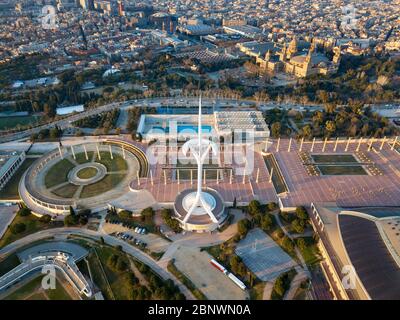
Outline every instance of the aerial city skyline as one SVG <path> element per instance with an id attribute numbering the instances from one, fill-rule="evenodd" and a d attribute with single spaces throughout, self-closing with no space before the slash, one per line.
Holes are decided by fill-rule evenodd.
<path id="1" fill-rule="evenodd" d="M 159 300 L 188 300 L 195 305 L 201 300 L 216 300 L 228 314 L 251 314 L 253 300 L 400 300 L 400 1 L 284 0 L 141 1 L 119 0 L 0 0 L 0 300 L 154 300 L 145 314 L 182 316 L 185 312 L 178 301 L 169 309 L 155 303 Z M 203 312 L 215 316 L 221 312 L 211 307 Z"/>

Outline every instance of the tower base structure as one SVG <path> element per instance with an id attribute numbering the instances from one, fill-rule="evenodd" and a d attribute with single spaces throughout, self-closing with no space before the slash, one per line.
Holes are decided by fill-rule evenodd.
<path id="1" fill-rule="evenodd" d="M 178 194 L 174 203 L 174 209 L 175 217 L 180 223 L 182 229 L 186 231 L 200 232 L 211 232 L 221 227 L 226 222 L 228 214 L 227 209 L 221 196 L 215 190 L 208 188 L 202 190 L 203 199 L 205 200 L 206 204 L 216 218 L 218 222 L 214 222 L 203 207 L 199 206 L 195 208 L 186 222 L 185 219 L 196 198 L 197 189 L 191 188 L 193 189 L 187 189 Z"/>

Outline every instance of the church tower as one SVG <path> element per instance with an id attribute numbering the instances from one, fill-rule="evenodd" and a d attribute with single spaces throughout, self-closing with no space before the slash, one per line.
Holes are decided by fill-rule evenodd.
<path id="1" fill-rule="evenodd" d="M 333 51 L 334 51 L 333 62 L 333 63 L 338 65 L 339 63 L 340 65 L 341 57 L 341 46 L 337 47 L 335 47 Z"/>
<path id="2" fill-rule="evenodd" d="M 294 56 L 297 52 L 298 48 L 297 50 L 297 39 L 295 35 L 294 37 L 290 43 L 289 46 L 288 51 L 288 55 L 287 53 L 288 59 L 289 59 Z"/>

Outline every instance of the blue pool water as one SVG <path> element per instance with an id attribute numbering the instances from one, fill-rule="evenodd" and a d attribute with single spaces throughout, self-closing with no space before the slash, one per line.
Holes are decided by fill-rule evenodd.
<path id="1" fill-rule="evenodd" d="M 198 126 L 192 125 L 178 125 L 177 128 L 177 132 L 180 133 L 184 130 L 188 131 L 189 132 L 193 132 L 197 133 L 198 131 Z M 208 125 L 202 125 L 202 132 L 205 133 L 211 133 L 212 129 L 212 126 Z M 158 126 L 154 126 L 153 129 L 164 131 L 167 133 L 169 133 L 169 127 L 168 127 L 164 129 L 162 127 Z"/>

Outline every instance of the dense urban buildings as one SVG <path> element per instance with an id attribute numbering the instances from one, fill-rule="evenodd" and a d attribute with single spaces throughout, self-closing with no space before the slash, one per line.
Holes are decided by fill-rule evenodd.
<path id="1" fill-rule="evenodd" d="M 389 300 L 400 300 L 400 2 L 396 0 L 359 1 L 335 0 L 224 0 L 202 1 L 161 0 L 0 0 L 0 299 L 23 300 Z"/>

